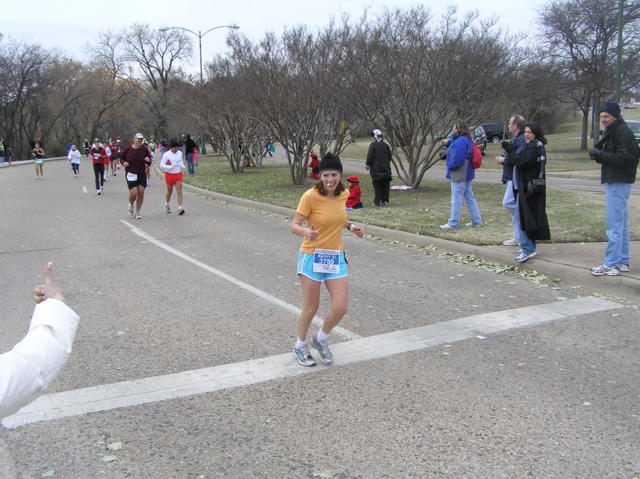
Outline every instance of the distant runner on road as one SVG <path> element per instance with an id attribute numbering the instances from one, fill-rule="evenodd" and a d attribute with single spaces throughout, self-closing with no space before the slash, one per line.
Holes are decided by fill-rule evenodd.
<path id="1" fill-rule="evenodd" d="M 144 136 L 140 133 L 136 133 L 131 144 L 126 146 L 121 156 L 121 162 L 125 169 L 125 175 L 129 191 L 129 197 L 128 214 L 134 216 L 134 201 L 135 203 L 135 219 L 141 219 L 141 209 L 144 199 L 144 194 L 147 184 L 146 167 L 151 164 L 151 153 L 143 144 Z"/>
<path id="2" fill-rule="evenodd" d="M 89 156 L 92 160 L 94 173 L 95 178 L 96 190 L 97 195 L 101 195 L 103 191 L 104 181 L 104 159 L 106 156 L 106 151 L 101 147 L 99 139 L 95 138 L 93 146 L 89 149 Z"/>
<path id="3" fill-rule="evenodd" d="M 170 146 L 170 149 L 163 154 L 160 164 L 160 168 L 164 171 L 165 180 L 167 187 L 165 207 L 167 213 L 171 213 L 170 206 L 170 201 L 174 186 L 177 192 L 178 208 L 178 215 L 184 215 L 182 186 L 183 178 L 183 171 L 185 167 L 182 153 L 177 142 L 173 141 Z"/>
<path id="4" fill-rule="evenodd" d="M 43 167 L 45 152 L 41 147 L 40 143 L 36 143 L 32 151 L 32 155 L 34 159 L 34 162 L 36 174 L 35 180 L 43 180 Z"/>

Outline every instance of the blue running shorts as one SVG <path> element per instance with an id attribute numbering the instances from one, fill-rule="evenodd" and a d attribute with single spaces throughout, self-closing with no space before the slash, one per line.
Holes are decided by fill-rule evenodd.
<path id="1" fill-rule="evenodd" d="M 298 252 L 297 269 L 297 275 L 303 275 L 315 281 L 321 282 L 327 280 L 339 278 L 348 276 L 348 271 L 346 259 L 344 251 L 341 252 L 340 256 L 339 273 L 319 273 L 313 271 L 314 254 L 306 254 L 301 251 Z"/>

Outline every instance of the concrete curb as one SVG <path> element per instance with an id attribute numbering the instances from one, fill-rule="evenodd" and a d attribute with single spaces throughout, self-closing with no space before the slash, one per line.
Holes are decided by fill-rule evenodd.
<path id="1" fill-rule="evenodd" d="M 515 266 L 522 270 L 533 271 L 543 274 L 553 280 L 558 280 L 569 285 L 582 287 L 586 290 L 624 297 L 637 301 L 640 291 L 640 280 L 623 275 L 616 277 L 594 277 L 585 268 L 549 259 L 537 258 L 521 264 L 515 264 L 514 255 L 509 251 L 503 251 L 493 246 L 476 246 L 465 243 L 427 236 L 371 225 L 365 225 L 367 233 L 386 239 L 419 246 L 434 246 L 443 252 L 459 253 L 465 255 L 473 255 L 482 260 Z M 216 200 L 260 211 L 268 212 L 292 218 L 296 210 L 214 192 L 184 183 L 185 190 Z"/>

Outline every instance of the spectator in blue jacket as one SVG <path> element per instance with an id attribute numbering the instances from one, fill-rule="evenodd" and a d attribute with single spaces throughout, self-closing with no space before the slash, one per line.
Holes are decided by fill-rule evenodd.
<path id="1" fill-rule="evenodd" d="M 445 177 L 451 181 L 451 214 L 448 222 L 439 228 L 446 229 L 459 228 L 463 197 L 466 202 L 472 220 L 466 226 L 482 227 L 482 220 L 477 201 L 473 193 L 471 183 L 475 176 L 475 171 L 471 164 L 472 150 L 472 143 L 470 129 L 464 121 L 459 120 L 454 123 L 451 136 L 442 142 L 448 145 L 446 160 L 447 171 Z"/>
<path id="2" fill-rule="evenodd" d="M 513 239 L 504 240 L 503 245 L 508 246 L 520 246 L 520 233 L 521 229 L 519 220 L 516 216 L 516 199 L 513 186 L 513 165 L 509 158 L 512 153 L 521 153 L 525 147 L 524 131 L 526 122 L 524 118 L 520 115 L 513 115 L 508 122 L 508 129 L 512 136 L 511 143 L 514 147 L 511 153 L 506 152 L 496 158 L 497 163 L 503 166 L 502 184 L 506 184 L 506 188 L 502 204 L 512 215 L 512 222 L 514 233 Z"/>

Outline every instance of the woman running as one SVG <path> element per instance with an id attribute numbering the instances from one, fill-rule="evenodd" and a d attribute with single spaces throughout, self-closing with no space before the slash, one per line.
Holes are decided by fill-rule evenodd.
<path id="1" fill-rule="evenodd" d="M 36 143 L 32 151 L 32 155 L 34 159 L 34 162 L 36 174 L 35 180 L 39 180 L 43 179 L 43 166 L 45 154 L 45 151 L 41 148 L 40 143 Z"/>
<path id="2" fill-rule="evenodd" d="M 341 179 L 343 170 L 340 158 L 328 152 L 322 159 L 319 166 L 320 180 L 302 196 L 291 224 L 291 233 L 304 237 L 298 256 L 297 274 L 300 279 L 303 301 L 303 307 L 297 322 L 297 340 L 293 349 L 294 356 L 302 366 L 315 366 L 316 362 L 310 353 L 307 341 L 307 333 L 319 306 L 321 284 L 323 280 L 331 298 L 331 310 L 325 319 L 322 327 L 313 337 L 312 346 L 318 350 L 321 361 L 325 364 L 332 364 L 333 360 L 328 341 L 328 335 L 341 320 L 347 311 L 349 289 L 347 263 L 342 240 L 342 229 L 345 228 L 360 237 L 364 236 L 364 228 L 348 221 L 345 206 L 349 194 Z"/>
<path id="3" fill-rule="evenodd" d="M 170 204 L 170 200 L 175 186 L 177 194 L 178 206 L 178 215 L 184 215 L 182 186 L 183 180 L 183 171 L 185 168 L 182 153 L 177 142 L 172 142 L 169 150 L 164 153 L 161 160 L 160 167 L 164 172 L 165 180 L 167 187 L 165 207 L 167 213 L 171 213 Z"/>
<path id="4" fill-rule="evenodd" d="M 100 141 L 96 138 L 93 145 L 89 151 L 89 156 L 92 160 L 95 179 L 96 189 L 96 194 L 101 195 L 103 191 L 104 181 L 104 158 L 106 157 L 106 153 L 104 149 L 100 144 Z"/>
<path id="5" fill-rule="evenodd" d="M 76 145 L 72 145 L 68 153 L 68 158 L 70 162 L 75 177 L 78 177 L 81 157 L 81 152 L 77 149 Z"/>

